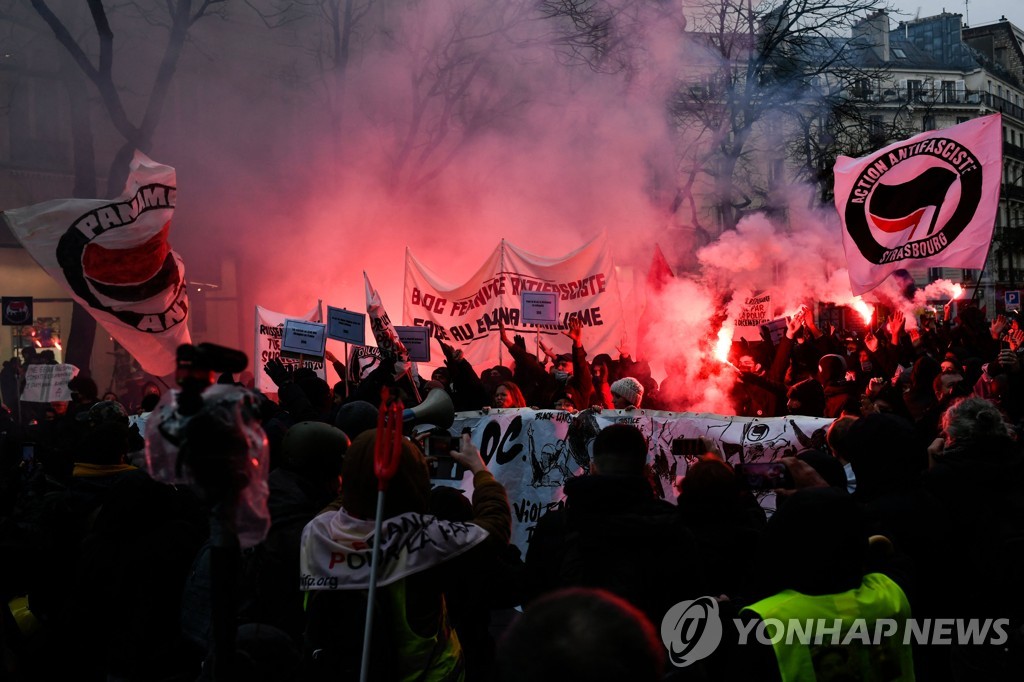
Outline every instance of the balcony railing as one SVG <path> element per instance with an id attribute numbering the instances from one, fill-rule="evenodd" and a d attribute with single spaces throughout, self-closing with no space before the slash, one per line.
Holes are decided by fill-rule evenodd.
<path id="1" fill-rule="evenodd" d="M 853 99 L 878 104 L 919 104 L 924 106 L 939 105 L 950 105 L 966 107 L 983 106 L 1024 121 L 1024 107 L 1007 99 L 984 91 L 954 88 L 937 84 L 925 83 L 919 86 L 910 86 L 902 87 L 895 85 L 873 88 L 852 88 L 850 94 Z"/>

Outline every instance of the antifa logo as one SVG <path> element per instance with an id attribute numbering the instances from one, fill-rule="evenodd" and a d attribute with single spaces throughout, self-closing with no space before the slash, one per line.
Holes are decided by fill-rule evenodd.
<path id="1" fill-rule="evenodd" d="M 717 601 L 713 597 L 705 596 L 694 600 L 684 601 L 676 604 L 667 611 L 661 623 L 661 636 L 664 645 L 668 650 L 670 660 L 676 667 L 686 667 L 709 656 L 721 642 L 723 630 Z"/>
<path id="2" fill-rule="evenodd" d="M 150 203 L 143 206 L 131 205 L 136 213 L 120 220 L 115 210 L 129 204 L 112 204 L 103 215 L 106 223 L 97 223 L 101 209 L 81 217 L 64 233 L 57 247 L 57 260 L 71 289 L 89 306 L 113 316 L 122 322 L 143 332 L 161 333 L 183 322 L 186 318 L 187 306 L 183 265 L 168 244 L 169 221 L 156 233 L 141 243 L 124 247 L 106 246 L 97 242 L 97 237 L 117 228 L 127 229 L 133 227 L 137 214 L 150 209 L 174 208 L 170 198 L 174 188 L 161 185 L 152 185 L 141 189 L 134 202 L 139 202 L 144 195 Z"/>
<path id="3" fill-rule="evenodd" d="M 755 441 L 761 441 L 769 432 L 769 426 L 766 424 L 752 424 L 749 429 L 746 436 L 748 440 Z"/>
<path id="4" fill-rule="evenodd" d="M 892 263 L 906 258 L 917 259 L 933 256 L 952 244 L 971 222 L 980 203 L 982 192 L 982 166 L 973 153 L 956 141 L 944 138 L 933 138 L 905 145 L 878 156 L 866 166 L 854 183 L 845 207 L 846 229 L 864 258 L 874 264 Z M 892 170 L 905 162 L 922 168 L 908 179 L 902 171 L 898 182 Z M 948 216 L 943 225 L 939 223 L 942 215 Z"/>
<path id="5" fill-rule="evenodd" d="M 939 209 L 942 205 L 957 174 L 945 168 L 934 167 L 925 171 L 910 181 L 894 185 L 890 185 L 879 182 L 869 200 L 868 211 L 875 226 L 886 233 L 896 233 L 912 227 L 908 240 L 913 238 L 921 220 L 929 207 L 935 207 L 929 229 L 925 236 L 931 236 L 938 218 Z"/>
<path id="6" fill-rule="evenodd" d="M 3 311 L 5 323 L 12 325 L 23 325 L 28 324 L 31 318 L 31 305 L 24 300 L 12 300 L 7 303 Z"/>

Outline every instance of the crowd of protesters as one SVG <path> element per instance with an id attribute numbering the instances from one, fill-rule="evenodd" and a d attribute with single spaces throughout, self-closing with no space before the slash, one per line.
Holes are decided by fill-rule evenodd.
<path id="1" fill-rule="evenodd" d="M 966 305 L 957 314 L 907 321 L 899 312 L 863 336 L 818 326 L 809 306 L 792 316 L 780 341 L 733 345 L 735 414 L 759 418 L 796 414 L 834 418 L 822 448 L 784 459 L 793 487 L 776 491 L 777 509 L 770 519 L 731 465 L 711 450 L 692 465 L 678 485 L 678 505 L 658 498 L 649 483 L 645 437 L 633 426 L 615 423 L 596 434 L 590 469 L 565 482 L 565 505 L 541 517 L 524 557 L 509 541 L 512 516 L 506 492 L 465 434 L 450 455 L 472 475 L 473 495 L 431 483 L 429 464 L 415 438 L 403 440 L 382 513 L 402 548 L 425 536 L 431 546 L 378 590 L 367 664 L 373 680 L 1009 680 L 1024 670 L 1024 469 L 1018 437 L 1024 406 L 1024 333 L 1015 314 L 987 320 L 983 311 Z M 140 466 L 158 396 L 155 389 L 130 411 L 81 375 L 73 380 L 71 402 L 0 409 L 0 655 L 5 675 L 14 680 L 187 680 L 217 677 L 211 661 L 211 506 L 214 501 L 189 487 L 156 482 Z M 368 608 L 364 576 L 354 570 L 332 589 L 304 591 L 304 582 L 365 546 L 377 512 L 378 407 L 383 386 L 410 403 L 436 389 L 448 393 L 456 411 L 536 407 L 563 410 L 677 409 L 684 390 L 677 375 L 656 383 L 646 361 L 587 354 L 582 325 L 573 321 L 565 333 L 568 352 L 529 353 L 524 338 L 501 333 L 512 367 L 473 368 L 456 348 L 442 343 L 445 361 L 426 381 L 395 380 L 395 358 L 386 358 L 360 381 L 330 385 L 311 373 L 271 361 L 265 368 L 277 386 L 277 400 L 261 399 L 258 416 L 269 442 L 269 531 L 263 542 L 242 552 L 231 586 L 237 645 L 229 668 L 233 678 L 255 680 L 358 680 Z M 906 621 L 910 619 L 1005 619 L 1006 638 L 922 646 L 895 639 L 868 645 L 737 644 L 741 632 L 787 617 Z M 679 668 L 686 645 L 666 616 L 679 602 L 711 598 L 726 628 L 716 651 Z M 12 359 L 2 373 L 4 405 L 14 404 L 23 367 Z M 341 378 L 348 370 L 328 353 Z"/>

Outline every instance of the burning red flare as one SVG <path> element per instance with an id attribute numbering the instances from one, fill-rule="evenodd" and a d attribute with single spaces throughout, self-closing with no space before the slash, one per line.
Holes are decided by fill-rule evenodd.
<path id="1" fill-rule="evenodd" d="M 864 301 L 859 297 L 854 297 L 854 298 L 850 305 L 861 317 L 866 325 L 870 325 L 874 312 L 874 307 Z"/>
<path id="2" fill-rule="evenodd" d="M 959 284 L 954 283 L 952 286 L 952 296 L 953 300 L 957 300 L 962 296 L 964 291 L 963 287 Z"/>
<path id="3" fill-rule="evenodd" d="M 719 330 L 717 340 L 714 351 L 714 357 L 718 360 L 725 363 L 730 364 L 728 359 L 732 344 L 733 332 L 733 328 L 724 326 Z"/>

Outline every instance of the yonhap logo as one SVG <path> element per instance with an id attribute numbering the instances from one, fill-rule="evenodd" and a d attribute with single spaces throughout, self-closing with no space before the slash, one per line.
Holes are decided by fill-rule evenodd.
<path id="1" fill-rule="evenodd" d="M 694 600 L 684 601 L 673 606 L 665 615 L 661 624 L 661 634 L 662 640 L 669 653 L 670 660 L 676 667 L 686 667 L 709 656 L 721 642 L 723 631 L 718 604 L 714 598 L 705 596 Z"/>

